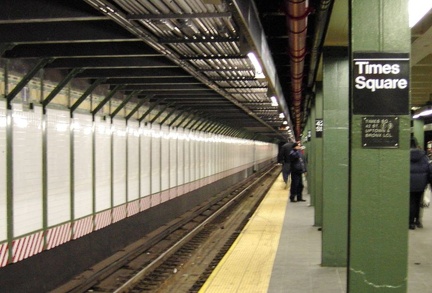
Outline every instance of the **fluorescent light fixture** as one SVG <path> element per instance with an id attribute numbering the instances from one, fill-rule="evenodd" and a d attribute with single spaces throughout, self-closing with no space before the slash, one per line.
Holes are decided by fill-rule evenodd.
<path id="1" fill-rule="evenodd" d="M 432 109 L 428 109 L 426 110 L 422 110 L 424 111 L 420 113 L 420 116 L 427 116 L 432 114 Z"/>
<path id="2" fill-rule="evenodd" d="M 409 0 L 408 8 L 409 10 L 409 27 L 411 28 L 427 14 L 432 7 L 432 1 L 430 0 Z"/>
<path id="3" fill-rule="evenodd" d="M 285 117 L 284 113 L 280 113 L 279 116 L 279 118 L 284 119 L 282 118 L 286 118 Z"/>
<path id="4" fill-rule="evenodd" d="M 251 52 L 247 54 L 247 55 L 252 63 L 254 67 L 255 71 L 255 78 L 265 78 L 265 76 L 263 72 L 262 68 L 256 56 L 253 52 Z"/>
<path id="5" fill-rule="evenodd" d="M 287 125 L 289 123 L 287 121 L 283 121 L 283 125 Z"/>
<path id="6" fill-rule="evenodd" d="M 277 100 L 275 96 L 272 96 L 270 97 L 271 101 L 271 106 L 278 106 L 278 104 Z"/>
<path id="7" fill-rule="evenodd" d="M 414 112 L 413 119 L 416 119 L 420 117 L 428 116 L 432 114 L 432 106 L 425 106 Z"/>

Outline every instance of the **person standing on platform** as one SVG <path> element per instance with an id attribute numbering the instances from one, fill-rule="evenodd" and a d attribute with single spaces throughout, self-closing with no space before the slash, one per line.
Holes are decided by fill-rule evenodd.
<path id="1" fill-rule="evenodd" d="M 431 182 L 431 177 L 432 173 L 428 158 L 425 152 L 418 148 L 416 141 L 414 137 L 411 138 L 410 153 L 410 199 L 409 222 L 409 229 L 415 230 L 416 226 L 422 227 L 420 220 L 420 209 L 423 193 L 427 185 L 427 184 Z"/>
<path id="2" fill-rule="evenodd" d="M 287 188 L 288 183 L 289 179 L 291 162 L 290 163 L 290 158 L 289 156 L 292 149 L 294 143 L 287 141 L 281 148 L 279 155 L 279 160 L 278 160 L 282 165 L 282 174 L 283 180 L 285 184 L 285 188 Z"/>
<path id="3" fill-rule="evenodd" d="M 293 202 L 302 202 L 306 201 L 302 198 L 302 194 L 304 186 L 302 179 L 302 174 L 307 172 L 305 159 L 304 158 L 301 145 L 299 142 L 293 144 L 293 147 L 291 151 L 289 156 L 291 164 L 291 178 L 290 201 Z"/>

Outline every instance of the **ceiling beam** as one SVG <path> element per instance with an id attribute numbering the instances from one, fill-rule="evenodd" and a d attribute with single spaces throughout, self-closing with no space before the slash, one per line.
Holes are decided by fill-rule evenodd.
<path id="1" fill-rule="evenodd" d="M 50 68 L 54 68 L 63 69 L 77 67 L 98 69 L 111 68 L 177 68 L 179 67 L 163 57 L 112 57 L 110 58 L 66 58 L 57 59 L 46 67 Z"/>
<path id="2" fill-rule="evenodd" d="M 149 47 L 139 40 L 135 39 L 131 40 L 123 41 L 107 41 L 95 42 L 65 43 L 25 44 L 16 45 L 4 53 L 3 57 L 8 58 L 33 58 L 52 57 L 56 58 L 67 57 L 143 57 L 164 56 L 161 54 Z"/>
<path id="3" fill-rule="evenodd" d="M 26 23 L 0 24 L 0 43 L 7 43 L 26 44 L 33 43 L 55 43 L 64 42 L 71 43 L 76 42 L 119 41 L 125 41 L 131 39 L 135 39 L 136 37 L 110 20 L 96 21 L 74 22 L 67 21 L 61 22 L 48 22 Z"/>
<path id="4" fill-rule="evenodd" d="M 128 15 L 127 14 L 126 19 L 131 20 L 153 20 L 176 19 L 191 19 L 214 18 L 231 18 L 232 14 L 228 12 L 223 12 L 219 13 L 197 13 L 189 14 L 191 13 L 177 14 L 173 13 L 165 14 L 134 14 Z"/>

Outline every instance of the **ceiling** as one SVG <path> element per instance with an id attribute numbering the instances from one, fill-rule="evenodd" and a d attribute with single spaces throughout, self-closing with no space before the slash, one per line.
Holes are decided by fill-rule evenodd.
<path id="1" fill-rule="evenodd" d="M 411 30 L 411 43 L 412 41 L 411 50 L 411 82 L 410 86 L 411 90 L 411 103 L 412 107 L 421 107 L 432 101 L 432 10 L 430 10 L 421 21 L 414 26 Z"/>
<path id="2" fill-rule="evenodd" d="M 299 136 L 304 127 L 313 98 L 313 84 L 320 76 L 320 53 L 323 46 L 348 46 L 348 0 L 309 0 L 309 7 L 304 7 L 281 0 L 255 0 L 255 4 L 247 0 L 47 0 L 3 0 L 0 12 L 0 51 L 2 64 L 8 64 L 8 72 L 16 71 L 27 74 L 23 80 L 29 79 L 42 71 L 45 78 L 58 82 L 59 87 L 71 84 L 87 93 L 104 89 L 110 98 L 126 103 L 134 103 L 152 110 L 154 121 L 162 123 L 171 121 L 170 125 L 220 133 L 266 141 L 281 141 Z M 412 104 L 420 106 L 426 103 L 432 90 L 431 82 L 432 62 L 430 41 L 432 17 L 429 13 L 427 20 L 413 28 Z M 260 79 L 247 55 L 251 50 L 257 54 L 266 77 Z M 20 88 L 15 88 L 6 95 L 11 101 Z M 279 106 L 271 105 L 271 95 L 277 96 Z M 50 96 L 41 103 L 46 106 L 54 99 Z M 104 105 L 99 104 L 91 112 L 95 114 Z M 80 105 L 70 105 L 71 112 Z"/>

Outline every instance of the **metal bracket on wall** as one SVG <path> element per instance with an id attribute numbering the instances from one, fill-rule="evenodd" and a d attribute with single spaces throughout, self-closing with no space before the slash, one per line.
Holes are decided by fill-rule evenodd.
<path id="1" fill-rule="evenodd" d="M 139 102 L 136 106 L 126 117 L 126 120 L 129 120 L 139 109 L 142 105 L 151 99 L 154 95 L 148 95 L 148 96 L 142 99 L 141 98 Z"/>
<path id="2" fill-rule="evenodd" d="M 111 114 L 111 120 L 114 119 L 114 118 L 126 105 L 134 96 L 135 95 L 140 93 L 140 91 L 132 91 L 122 102 Z"/>
<path id="3" fill-rule="evenodd" d="M 183 110 L 170 122 L 171 123 L 167 126 L 171 127 L 186 111 L 190 111 L 192 109 L 188 108 Z"/>
<path id="4" fill-rule="evenodd" d="M 177 107 L 176 105 L 164 118 L 161 122 L 160 124 L 163 125 L 169 118 L 170 117 L 175 113 L 175 111 L 179 109 L 178 105 Z"/>
<path id="5" fill-rule="evenodd" d="M 226 130 L 228 131 L 224 134 L 228 136 L 233 136 L 236 131 L 236 130 L 230 127 Z"/>
<path id="6" fill-rule="evenodd" d="M 230 128 L 226 126 L 227 127 L 223 127 L 220 132 L 221 135 L 227 135 L 230 131 L 231 133 L 231 129 Z"/>
<path id="7" fill-rule="evenodd" d="M 46 107 L 55 97 L 76 75 L 85 70 L 82 68 L 74 68 L 69 72 L 61 82 L 57 84 L 57 85 L 46 98 L 42 101 L 43 111 L 45 112 Z"/>
<path id="8" fill-rule="evenodd" d="M 149 115 L 152 110 L 162 102 L 165 100 L 163 99 L 159 100 L 156 100 L 148 109 L 138 120 L 140 122 L 147 116 Z"/>
<path id="9" fill-rule="evenodd" d="M 193 123 L 192 123 L 189 129 L 192 130 L 197 130 L 193 128 L 195 127 L 194 126 L 198 124 L 199 123 L 203 122 L 206 120 L 203 118 L 199 118 Z"/>
<path id="10" fill-rule="evenodd" d="M 205 118 L 208 118 L 202 123 L 200 123 L 200 124 L 196 126 L 196 130 L 201 131 L 205 128 L 210 124 L 213 122 L 207 119 L 210 119 L 212 117 L 210 116 Z"/>
<path id="11" fill-rule="evenodd" d="M 180 127 L 182 123 L 192 115 L 196 113 L 198 111 L 196 110 L 189 112 L 176 126 L 176 127 Z M 170 126 L 172 125 L 174 121 L 170 124 Z"/>
<path id="12" fill-rule="evenodd" d="M 169 103 L 165 105 L 155 116 L 150 122 L 150 123 L 154 123 L 157 119 L 167 108 L 173 104 L 174 103 Z"/>
<path id="13" fill-rule="evenodd" d="M 209 132 L 211 132 L 215 134 L 219 134 L 219 132 L 223 126 L 224 125 L 218 124 L 220 123 L 216 123 L 213 128 L 212 126 L 209 130 Z"/>
<path id="14" fill-rule="evenodd" d="M 16 96 L 28 83 L 39 71 L 41 69 L 54 60 L 54 58 L 47 58 L 45 59 L 41 59 L 21 80 L 15 87 L 15 88 L 6 95 L 7 102 L 8 108 L 10 108 L 10 104 L 12 101 Z"/>
<path id="15" fill-rule="evenodd" d="M 210 132 L 210 129 L 216 125 L 215 122 L 211 121 L 209 121 L 209 123 L 203 127 L 202 131 L 205 132 Z"/>
<path id="16" fill-rule="evenodd" d="M 13 49 L 16 45 L 15 43 L 4 43 L 0 45 L 0 56 L 3 56 L 4 53 L 9 50 Z"/>
<path id="17" fill-rule="evenodd" d="M 81 96 L 70 108 L 70 111 L 72 117 L 73 113 L 86 98 L 96 89 L 96 87 L 107 80 L 106 78 L 102 78 L 95 80 L 90 86 Z"/>
<path id="18" fill-rule="evenodd" d="M 186 129 L 194 120 L 192 117 L 185 125 L 184 128 Z M 198 116 L 201 114 L 202 114 L 202 112 L 197 112 L 193 114 Z M 181 125 L 180 123 L 179 126 Z M 198 118 L 199 120 L 199 117 Z"/>
<path id="19" fill-rule="evenodd" d="M 100 102 L 98 106 L 91 112 L 93 116 L 109 101 L 117 92 L 118 91 L 124 87 L 124 85 L 116 85 L 108 94 L 102 102 Z"/>
<path id="20" fill-rule="evenodd" d="M 222 129 L 223 125 L 218 122 L 217 122 L 215 126 L 209 129 L 209 131 L 213 132 L 211 133 L 219 134 L 218 132 Z"/>

